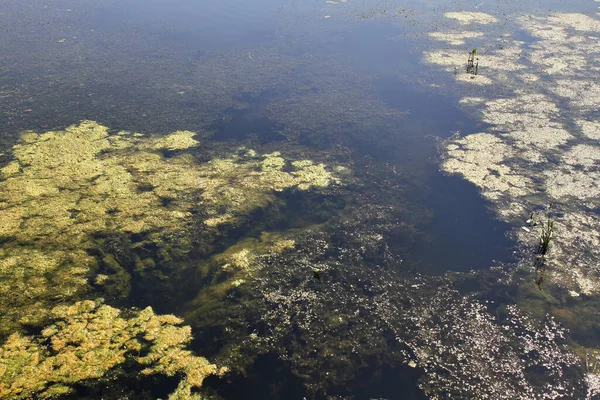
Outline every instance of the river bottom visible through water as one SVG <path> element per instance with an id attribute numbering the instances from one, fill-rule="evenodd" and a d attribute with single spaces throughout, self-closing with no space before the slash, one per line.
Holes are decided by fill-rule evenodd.
<path id="1" fill-rule="evenodd" d="M 0 398 L 209 399 L 538 399 L 597 398 L 600 388 L 600 321 L 597 308 L 600 219 L 597 213 L 600 157 L 597 88 L 600 19 L 595 2 L 526 2 L 519 4 L 460 2 L 279 1 L 101 0 L 92 3 L 72 0 L 5 1 L 0 7 L 0 276 Z"/>

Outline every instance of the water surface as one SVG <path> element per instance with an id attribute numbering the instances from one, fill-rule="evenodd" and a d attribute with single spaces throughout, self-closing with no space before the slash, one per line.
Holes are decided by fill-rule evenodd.
<path id="1" fill-rule="evenodd" d="M 464 135 L 482 131 L 486 126 L 461 108 L 453 76 L 422 62 L 422 55 L 435 45 L 426 34 L 448 25 L 442 13 L 459 9 L 488 12 L 504 17 L 503 33 L 512 34 L 511 15 L 539 11 L 540 2 L 522 2 L 517 6 L 496 2 L 363 2 L 233 1 L 100 0 L 91 3 L 71 1 L 7 1 L 0 8 L 3 35 L 0 42 L 1 152 L 8 152 L 21 132 L 60 129 L 83 120 L 93 120 L 116 130 L 162 135 L 181 129 L 204 133 L 211 144 L 224 153 L 245 146 L 265 153 L 279 151 L 302 155 L 320 152 L 324 160 L 349 165 L 358 181 L 332 193 L 319 195 L 286 191 L 275 194 L 275 205 L 253 212 L 245 223 L 212 242 L 201 236 L 185 262 L 192 270 L 241 241 L 260 238 L 263 232 L 303 231 L 326 232 L 331 248 L 310 262 L 327 264 L 328 257 L 343 262 L 345 252 L 334 253 L 335 244 L 358 251 L 364 262 L 352 277 L 370 293 L 364 280 L 382 270 L 401 275 L 418 287 L 426 287 L 416 277 L 433 276 L 433 281 L 448 272 L 467 272 L 515 262 L 513 241 L 506 237 L 512 226 L 496 221 L 474 186 L 439 172 L 438 144 L 457 132 Z M 281 355 L 269 348 L 247 367 L 246 376 L 238 370 L 222 379 L 208 378 L 207 388 L 226 399 L 257 398 L 387 398 L 392 399 L 425 398 L 417 383 L 424 370 L 376 353 L 334 364 L 331 374 L 351 369 L 345 384 L 317 385 L 315 376 L 327 371 L 299 373 L 290 366 L 295 357 L 295 341 Z M 204 271 L 190 278 L 185 288 L 169 291 L 137 281 L 130 299 L 107 299 L 117 305 L 153 306 L 158 312 L 195 315 L 193 299 L 220 279 Z M 227 320 L 230 307 L 213 319 L 186 317 L 197 338 L 216 338 L 195 344 L 196 351 L 218 358 L 236 342 L 216 337 L 227 333 L 234 337 L 267 330 L 263 322 L 246 310 L 247 326 Z M 172 382 L 141 382 L 149 398 L 167 393 Z M 350 283 L 324 268 L 323 282 L 348 289 Z M 384 236 L 386 245 L 370 247 L 354 238 Z M 227 300 L 248 307 L 243 294 L 232 294 Z M 386 331 L 383 342 L 395 347 L 392 331 Z M 555 10 L 567 6 L 562 1 L 542 5 Z M 373 211 L 374 216 L 365 222 L 359 218 Z M 102 394 L 116 399 L 110 388 Z M 341 310 L 358 315 L 369 311 Z M 569 1 L 569 6 L 590 6 Z M 201 149 L 194 156 L 202 160 Z"/>

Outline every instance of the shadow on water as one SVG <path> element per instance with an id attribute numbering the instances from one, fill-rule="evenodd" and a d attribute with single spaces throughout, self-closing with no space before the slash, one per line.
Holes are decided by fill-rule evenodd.
<path id="1" fill-rule="evenodd" d="M 289 365 L 285 362 L 281 360 L 275 355 L 264 355 L 258 357 L 256 360 L 246 372 L 246 376 L 234 376 L 227 379 L 222 379 L 215 376 L 207 377 L 203 385 L 210 390 L 214 390 L 225 399 L 246 399 L 250 400 L 275 399 L 301 399 L 306 395 L 304 387 L 301 379 L 293 375 Z M 265 375 L 264 371 L 270 371 Z"/>
<path id="2" fill-rule="evenodd" d="M 422 400 L 427 398 L 417 387 L 417 382 L 421 375 L 421 370 L 411 368 L 407 366 L 387 366 L 381 369 L 371 369 L 364 367 L 360 373 L 361 379 L 354 388 L 341 387 L 332 388 L 326 393 L 308 393 L 301 379 L 293 374 L 289 363 L 281 360 L 274 354 L 267 354 L 258 357 L 254 363 L 248 368 L 246 376 L 234 375 L 224 379 L 213 376 L 208 377 L 204 382 L 204 387 L 214 391 L 227 400 L 243 399 L 248 400 L 279 399 L 290 400 L 340 398 L 352 398 L 357 400 L 383 398 L 391 400 Z"/>
<path id="3" fill-rule="evenodd" d="M 418 196 L 423 205 L 432 211 L 432 219 L 417 227 L 421 235 L 415 242 L 405 259 L 409 264 L 419 271 L 436 274 L 442 273 L 447 270 L 458 271 L 486 268 L 495 262 L 510 262 L 514 244 L 506 235 L 511 225 L 496 220 L 487 208 L 486 204 L 474 185 L 457 177 L 445 176 L 432 170 L 432 175 Z"/>
<path id="4" fill-rule="evenodd" d="M 384 77 L 374 80 L 374 93 L 390 107 L 408 113 L 403 123 L 403 129 L 414 134 L 421 136 L 433 135 L 439 137 L 447 137 L 458 131 L 464 134 L 474 133 L 484 128 L 484 124 L 471 118 L 457 107 L 458 99 L 442 94 L 436 89 L 416 89 L 396 79 Z"/>
<path id="5" fill-rule="evenodd" d="M 417 234 L 412 238 L 396 238 L 396 246 L 409 266 L 417 271 L 432 274 L 442 274 L 449 270 L 464 271 L 489 267 L 494 261 L 511 262 L 513 242 L 505 236 L 511 226 L 497 220 L 489 211 L 486 203 L 475 186 L 460 178 L 443 175 L 438 168 L 437 142 L 457 132 L 466 135 L 485 130 L 485 124 L 470 117 L 457 107 L 457 100 L 447 96 L 442 96 L 434 90 L 417 90 L 397 80 L 381 78 L 374 81 L 376 95 L 389 106 L 407 112 L 405 118 L 399 122 L 398 130 L 402 131 L 402 142 L 393 147 L 379 147 L 374 150 L 367 147 L 360 150 L 365 153 L 373 151 L 397 171 L 402 184 L 407 188 L 406 193 L 409 202 L 421 205 L 431 216 L 416 224 Z"/>
<path id="6" fill-rule="evenodd" d="M 286 138 L 277 132 L 279 128 L 276 123 L 260 115 L 260 109 L 268 95 L 262 95 L 257 97 L 249 96 L 244 96 L 240 97 L 239 101 L 248 107 L 245 108 L 228 110 L 223 118 L 210 126 L 210 130 L 215 131 L 211 138 L 216 141 L 240 141 L 251 138 L 256 139 L 262 144 L 273 142 L 286 140 Z"/>
<path id="7" fill-rule="evenodd" d="M 285 140 L 285 137 L 277 133 L 273 122 L 266 118 L 257 115 L 247 110 L 230 110 L 224 119 L 213 124 L 210 129 L 216 131 L 211 138 L 216 141 L 225 141 L 242 140 L 255 137 L 258 138 L 261 144 L 272 142 Z"/>
<path id="8" fill-rule="evenodd" d="M 442 95 L 437 88 L 418 88 L 413 85 L 389 76 L 382 76 L 372 81 L 373 87 L 372 92 L 375 96 L 389 107 L 404 113 L 404 118 L 398 120 L 389 135 L 378 135 L 381 139 L 377 141 L 372 138 L 367 138 L 357 146 L 357 154 L 370 156 L 394 165 L 405 166 L 407 170 L 411 170 L 418 174 L 431 174 L 427 169 L 431 163 L 438 155 L 436 143 L 439 139 L 445 139 L 458 132 L 463 135 L 467 135 L 485 130 L 486 124 L 469 116 L 458 107 L 458 99 L 448 95 Z M 388 137 L 392 137 L 396 139 L 392 142 Z"/>

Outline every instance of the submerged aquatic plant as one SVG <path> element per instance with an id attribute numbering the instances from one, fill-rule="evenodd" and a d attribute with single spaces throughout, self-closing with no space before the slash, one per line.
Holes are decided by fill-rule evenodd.
<path id="1" fill-rule="evenodd" d="M 186 320 L 195 327 L 201 340 L 210 339 L 219 326 L 220 353 L 214 358 L 242 375 L 257 354 L 275 355 L 289 366 L 291 373 L 304 384 L 305 398 L 352 397 L 356 383 L 371 390 L 364 398 L 383 398 L 375 377 L 383 368 L 403 366 L 396 370 L 398 379 L 414 380 L 415 392 L 419 386 L 431 398 L 507 399 L 542 399 L 552 397 L 579 398 L 581 383 L 571 377 L 577 373 L 578 359 L 566 350 L 563 339 L 564 330 L 552 320 L 539 321 L 529 317 L 513 306 L 502 320 L 489 311 L 488 305 L 458 291 L 447 278 L 407 274 L 400 258 L 388 245 L 389 238 L 398 237 L 406 227 L 396 223 L 384 191 L 379 200 L 375 194 L 355 209 L 349 209 L 316 229 L 290 233 L 295 245 L 280 253 L 255 246 L 243 253 L 251 268 L 262 272 L 246 277 L 243 286 L 233 287 L 216 271 L 214 280 L 227 284 L 218 301 L 210 288 L 202 289 L 197 299 L 189 305 Z M 218 258 L 226 265 L 238 260 L 241 249 L 238 244 Z M 323 286 L 315 276 L 315 270 L 328 282 Z M 411 377 L 400 376 L 409 369 Z"/>
<path id="2" fill-rule="evenodd" d="M 538 246 L 536 259 L 535 264 L 537 275 L 536 284 L 541 290 L 541 285 L 544 280 L 547 265 L 546 264 L 546 255 L 549 249 L 550 243 L 554 230 L 554 220 L 548 217 L 546 223 L 542 224 L 542 229 L 540 237 Z"/>
<path id="3" fill-rule="evenodd" d="M 538 250 L 538 254 L 544 257 L 549 249 L 550 241 L 552 237 L 554 229 L 554 221 L 549 217 L 545 224 L 542 225 L 542 230 L 539 243 Z"/>
<path id="4" fill-rule="evenodd" d="M 320 281 L 321 279 L 321 275 L 319 270 L 317 269 L 313 269 L 313 277 L 318 280 Z"/>
<path id="5" fill-rule="evenodd" d="M 477 49 L 473 49 L 469 54 L 466 72 L 475 75 L 479 74 L 478 73 L 478 62 L 479 58 L 475 58 L 476 52 Z"/>

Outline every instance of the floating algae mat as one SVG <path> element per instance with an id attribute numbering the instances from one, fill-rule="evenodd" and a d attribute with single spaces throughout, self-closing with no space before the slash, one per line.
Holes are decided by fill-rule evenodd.
<path id="1" fill-rule="evenodd" d="M 270 399 L 591 399 L 600 397 L 599 273 L 600 215 L 600 85 L 600 2 L 554 2 L 490 3 L 327 1 L 226 0 L 217 4 L 129 0 L 92 2 L 7 0 L 0 11 L 4 33 L 0 40 L 0 304 L 0 399 Z"/>

